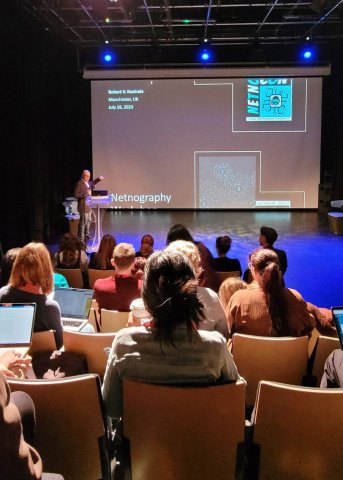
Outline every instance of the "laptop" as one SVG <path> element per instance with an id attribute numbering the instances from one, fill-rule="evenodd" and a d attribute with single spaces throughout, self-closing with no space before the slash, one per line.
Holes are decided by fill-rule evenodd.
<path id="1" fill-rule="evenodd" d="M 26 354 L 31 344 L 36 308 L 36 303 L 0 303 L 0 349 L 4 351 L 13 348 L 24 355 Z"/>
<path id="2" fill-rule="evenodd" d="M 339 306 L 335 307 L 331 307 L 331 310 L 333 314 L 333 317 L 337 331 L 340 343 L 341 348 L 343 351 L 343 306 L 339 307 Z"/>
<path id="3" fill-rule="evenodd" d="M 87 324 L 93 296 L 93 290 L 89 289 L 69 288 L 55 288 L 53 299 L 60 305 L 63 328 L 67 330 L 79 331 Z"/>

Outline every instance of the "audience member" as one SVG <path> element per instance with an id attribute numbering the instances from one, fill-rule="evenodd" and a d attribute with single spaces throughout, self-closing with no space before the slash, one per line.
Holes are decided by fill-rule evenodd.
<path id="1" fill-rule="evenodd" d="M 274 251 L 278 257 L 281 271 L 284 275 L 288 267 L 287 261 L 287 256 L 285 250 L 275 249 L 274 244 L 278 238 L 278 234 L 275 229 L 263 225 L 260 229 L 259 241 L 260 245 L 264 248 L 270 249 Z"/>
<path id="2" fill-rule="evenodd" d="M 11 394 L 9 386 L 4 375 L 0 371 L 0 436 L 1 440 L 0 457 L 0 467 L 1 477 L 5 480 L 63 480 L 62 476 L 57 474 L 43 473 L 43 467 L 41 458 L 39 454 L 30 444 L 34 439 L 35 419 L 35 412 L 32 400 L 25 392 L 15 392 Z"/>
<path id="3" fill-rule="evenodd" d="M 224 280 L 220 286 L 218 294 L 221 304 L 225 311 L 233 294 L 237 291 L 242 289 L 246 289 L 248 285 L 243 280 L 238 277 L 229 277 Z"/>
<path id="4" fill-rule="evenodd" d="M 25 303 L 37 303 L 35 319 L 34 331 L 39 331 L 54 330 L 56 343 L 58 350 L 63 344 L 63 331 L 62 327 L 60 309 L 57 302 L 47 297 L 53 288 L 53 273 L 51 261 L 49 253 L 44 244 L 37 242 L 31 242 L 21 249 L 13 265 L 8 285 L 0 288 L 0 302 Z"/>
<path id="5" fill-rule="evenodd" d="M 88 257 L 86 253 L 83 249 L 80 239 L 75 235 L 68 232 L 63 234 L 60 240 L 59 249 L 55 256 L 55 267 L 63 269 L 70 269 L 81 268 L 82 272 L 86 270 L 88 265 Z"/>
<path id="6" fill-rule="evenodd" d="M 209 288 L 197 286 L 197 294 L 199 301 L 204 305 L 204 318 L 200 321 L 198 329 L 210 331 L 217 330 L 226 338 L 228 338 L 229 333 L 226 316 L 217 294 Z M 200 261 L 201 262 L 199 251 L 196 245 L 191 242 L 180 240 L 178 240 L 171 243 L 166 247 L 165 252 L 173 252 L 177 251 L 185 254 L 192 266 L 195 274 L 195 278 L 198 279 L 201 273 Z"/>
<path id="7" fill-rule="evenodd" d="M 69 286 L 68 282 L 64 275 L 63 275 L 59 273 L 53 272 L 53 277 L 54 289 L 59 288 L 68 288 Z"/>
<path id="8" fill-rule="evenodd" d="M 116 241 L 114 237 L 110 234 L 105 234 L 101 239 L 98 250 L 98 252 L 91 252 L 90 257 L 88 268 L 93 269 L 105 270 L 109 270 L 114 269 L 111 262 L 113 251 L 116 245 Z"/>
<path id="9" fill-rule="evenodd" d="M 210 251 L 203 243 L 199 241 L 195 241 L 190 233 L 184 225 L 180 224 L 177 224 L 169 229 L 167 236 L 167 245 L 176 240 L 180 240 L 189 241 L 193 243 L 198 247 L 201 259 L 202 272 L 198 280 L 200 286 L 206 287 L 210 288 L 216 292 L 218 291 L 220 282 L 213 268 L 213 257 Z"/>
<path id="10" fill-rule="evenodd" d="M 140 248 L 136 253 L 136 257 L 142 257 L 147 258 L 153 253 L 154 239 L 150 234 L 145 234 L 141 239 L 141 243 Z"/>
<path id="11" fill-rule="evenodd" d="M 238 290 L 232 297 L 227 308 L 229 327 L 232 333 L 236 332 L 254 335 L 269 336 L 297 336 L 308 335 L 315 325 L 315 319 L 307 309 L 307 305 L 300 293 L 295 290 L 285 288 L 277 254 L 272 250 L 265 248 L 260 248 L 251 253 L 249 266 L 254 281 L 244 290 Z"/>
<path id="12" fill-rule="evenodd" d="M 31 358 L 28 356 L 23 357 L 21 353 L 16 351 L 13 349 L 9 349 L 4 351 L 0 351 L 0 370 L 5 376 L 15 378 L 25 378 L 27 373 L 27 369 L 31 367 Z"/>
<path id="13" fill-rule="evenodd" d="M 0 460 L 0 469 L 2 478 L 10 480 L 32 480 L 41 479 L 42 475 L 42 461 L 37 451 L 24 440 L 22 426 L 19 411 L 15 404 L 11 401 L 10 390 L 4 375 L 0 371 L 0 435 L 1 439 Z"/>
<path id="14" fill-rule="evenodd" d="M 329 356 L 326 361 L 324 365 L 324 371 L 320 386 L 322 388 L 343 388 L 343 351 L 339 349 L 335 349 Z"/>
<path id="15" fill-rule="evenodd" d="M 229 236 L 225 235 L 226 236 L 221 236 L 216 238 L 216 249 L 218 254 L 218 258 L 213 258 L 213 266 L 216 271 L 227 272 L 231 272 L 238 271 L 242 276 L 242 272 L 240 262 L 238 259 L 232 259 L 227 257 L 227 253 L 228 253 L 231 247 L 232 241 Z"/>
<path id="16" fill-rule="evenodd" d="M 99 309 L 103 308 L 112 310 L 129 311 L 132 300 L 140 296 L 140 292 L 142 284 L 141 280 L 134 277 L 131 272 L 135 259 L 135 251 L 132 245 L 127 243 L 120 243 L 113 249 L 113 257 L 111 261 L 112 265 L 115 269 L 112 276 L 102 279 L 96 280 L 94 284 L 94 296 L 99 306 Z"/>
<path id="17" fill-rule="evenodd" d="M 20 247 L 16 247 L 18 248 L 13 248 L 7 251 L 2 259 L 1 264 L 0 285 L 0 287 L 4 286 L 8 284 L 13 264 L 17 256 L 21 249 Z"/>
<path id="18" fill-rule="evenodd" d="M 147 262 L 142 294 L 145 305 L 153 320 L 147 325 L 122 329 L 117 335 L 113 343 L 106 369 L 103 386 L 103 395 L 108 415 L 114 418 L 120 417 L 122 413 L 122 377 L 154 383 L 173 384 L 193 384 L 210 385 L 219 382 L 228 382 L 237 380 L 239 376 L 232 357 L 227 348 L 225 339 L 219 332 L 198 330 L 199 323 L 203 318 L 203 306 L 196 295 L 197 283 L 192 266 L 186 256 L 178 252 L 165 251 L 152 254 Z"/>

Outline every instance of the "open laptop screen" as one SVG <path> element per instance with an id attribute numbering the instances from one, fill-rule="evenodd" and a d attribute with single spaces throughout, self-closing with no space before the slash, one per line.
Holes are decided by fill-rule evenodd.
<path id="1" fill-rule="evenodd" d="M 24 303 L 6 303 L 0 304 L 0 347 L 29 346 L 31 342 L 32 335 L 34 324 L 36 305 L 35 303 L 24 304 Z"/>
<path id="2" fill-rule="evenodd" d="M 337 307 L 333 307 L 331 308 L 333 315 L 333 317 L 337 331 L 338 335 L 340 341 L 341 349 L 343 349 L 343 306 L 339 306 Z"/>
<path id="3" fill-rule="evenodd" d="M 65 288 L 56 288 L 54 292 L 54 300 L 56 300 L 60 307 L 62 317 L 69 317 L 83 319 L 87 319 L 90 311 L 93 294 L 93 290 L 89 289 Z"/>

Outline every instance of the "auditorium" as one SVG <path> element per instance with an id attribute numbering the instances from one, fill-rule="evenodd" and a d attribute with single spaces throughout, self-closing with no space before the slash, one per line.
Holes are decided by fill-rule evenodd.
<path id="1" fill-rule="evenodd" d="M 211 0 L 196 2 L 180 0 L 2 0 L 1 53 L 3 206 L 0 233 L 0 383 L 2 417 L 0 439 L 8 438 L 9 450 L 0 451 L 0 477 L 54 480 L 173 480 L 341 479 L 343 462 L 339 447 L 343 429 L 341 407 L 343 400 L 343 131 L 343 0 L 248 1 Z"/>

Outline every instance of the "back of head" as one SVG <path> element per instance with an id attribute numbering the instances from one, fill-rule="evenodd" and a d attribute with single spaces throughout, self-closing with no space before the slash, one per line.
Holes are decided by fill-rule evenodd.
<path id="1" fill-rule="evenodd" d="M 105 234 L 102 238 L 100 242 L 99 247 L 97 254 L 97 262 L 100 266 L 102 269 L 106 269 L 110 259 L 112 258 L 113 251 L 116 245 L 116 241 L 114 237 L 113 236 L 109 234 Z"/>
<path id="2" fill-rule="evenodd" d="M 277 255 L 274 251 L 266 248 L 260 248 L 251 253 L 250 259 L 250 264 L 253 276 L 264 292 L 269 312 L 271 316 L 274 330 L 277 335 L 288 335 L 289 333 L 287 318 L 287 304 L 284 289 L 284 282 Z"/>
<path id="3" fill-rule="evenodd" d="M 126 243 L 120 243 L 114 248 L 112 257 L 116 267 L 118 270 L 123 269 L 121 270 L 128 269 L 134 263 L 135 257 L 135 250 L 132 244 Z"/>
<path id="4" fill-rule="evenodd" d="M 68 232 L 64 234 L 61 237 L 59 245 L 59 250 L 60 252 L 65 251 L 71 251 L 73 252 L 81 250 L 81 242 L 78 236 L 77 236 L 73 234 Z"/>
<path id="5" fill-rule="evenodd" d="M 80 239 L 75 235 L 69 232 L 67 232 L 61 236 L 59 245 L 59 249 L 60 261 L 63 266 L 68 267 L 75 264 L 77 260 L 80 255 L 81 249 L 82 248 Z"/>
<path id="6" fill-rule="evenodd" d="M 18 248 L 13 248 L 7 251 L 3 257 L 1 263 L 1 274 L 0 287 L 6 285 L 9 281 L 9 280 L 14 262 L 19 253 L 21 249 L 20 247 L 16 247 Z"/>
<path id="7" fill-rule="evenodd" d="M 232 241 L 230 237 L 226 235 L 224 236 L 217 237 L 216 242 L 216 247 L 218 254 L 226 254 L 230 249 Z"/>
<path id="8" fill-rule="evenodd" d="M 264 236 L 266 240 L 268 246 L 273 246 L 278 237 L 278 235 L 275 229 L 266 226 L 262 226 L 260 229 L 260 234 Z"/>
<path id="9" fill-rule="evenodd" d="M 53 270 L 49 252 L 44 244 L 39 242 L 31 242 L 23 247 L 18 254 L 13 266 L 9 282 L 13 287 L 18 288 L 25 286 L 28 283 L 41 287 L 43 293 L 47 294 L 51 292 L 53 288 Z"/>
<path id="10" fill-rule="evenodd" d="M 224 309 L 225 309 L 229 302 L 233 294 L 237 291 L 241 289 L 247 289 L 247 283 L 238 277 L 227 277 L 221 284 L 218 293 L 221 303 Z"/>
<path id="11" fill-rule="evenodd" d="M 188 259 L 193 267 L 196 278 L 200 275 L 201 271 L 201 265 L 200 267 L 201 260 L 199 251 L 196 245 L 189 241 L 177 240 L 172 242 L 166 247 L 165 251 L 169 251 L 173 252 L 177 251 L 185 255 Z"/>
<path id="12" fill-rule="evenodd" d="M 197 296 L 197 284 L 192 266 L 186 256 L 177 251 L 166 251 L 153 253 L 146 262 L 145 275 L 142 293 L 143 299 L 147 309 L 156 323 L 156 338 L 160 340 L 172 342 L 173 334 L 174 329 L 179 325 L 185 325 L 190 333 L 195 323 L 196 327 L 203 318 L 203 306 Z"/>
<path id="13" fill-rule="evenodd" d="M 168 231 L 166 244 L 168 245 L 172 242 L 176 240 L 182 240 L 189 241 L 194 243 L 194 240 L 190 233 L 184 225 L 180 224 L 177 224 L 172 227 Z"/>

